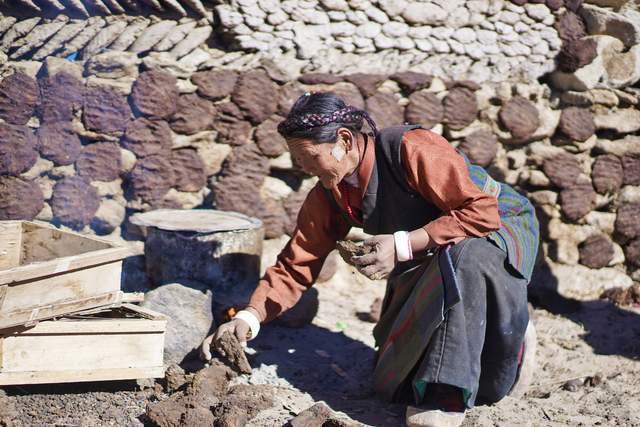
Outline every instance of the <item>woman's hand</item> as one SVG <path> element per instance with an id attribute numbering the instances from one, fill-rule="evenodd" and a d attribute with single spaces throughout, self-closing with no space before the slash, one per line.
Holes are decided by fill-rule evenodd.
<path id="1" fill-rule="evenodd" d="M 394 268 L 396 263 L 395 242 L 392 234 L 375 235 L 362 243 L 366 246 L 374 247 L 371 253 L 361 256 L 353 257 L 352 260 L 360 272 L 372 280 L 378 280 L 386 278 Z"/>
<path id="2" fill-rule="evenodd" d="M 207 361 L 211 360 L 212 357 L 211 352 L 211 346 L 215 347 L 217 342 L 225 332 L 229 332 L 235 335 L 239 342 L 244 346 L 250 332 L 250 327 L 248 323 L 241 319 L 234 319 L 223 324 L 217 329 L 215 333 L 205 338 L 200 348 L 200 356 L 202 360 Z"/>

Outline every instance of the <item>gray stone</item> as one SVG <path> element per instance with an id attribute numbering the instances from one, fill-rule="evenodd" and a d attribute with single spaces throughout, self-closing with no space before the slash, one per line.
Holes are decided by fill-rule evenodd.
<path id="1" fill-rule="evenodd" d="M 408 23 L 416 25 L 438 25 L 444 23 L 448 15 L 446 11 L 441 7 L 435 4 L 429 3 L 423 3 L 413 2 L 408 4 L 402 13 L 402 16 Z"/>
<path id="2" fill-rule="evenodd" d="M 212 309 L 212 292 L 205 285 L 195 282 L 186 282 L 184 283 L 172 283 L 163 285 L 146 293 L 142 306 L 167 315 L 169 319 L 165 336 L 164 359 L 166 364 L 180 364 L 188 354 L 199 347 L 204 339 L 214 328 Z"/>
<path id="3" fill-rule="evenodd" d="M 341 11 L 345 12 L 349 10 L 349 5 L 346 0 L 320 0 L 320 3 L 326 8 L 330 10 L 337 11 Z"/>
<path id="4" fill-rule="evenodd" d="M 113 199 L 103 199 L 92 221 L 91 226 L 98 234 L 108 234 L 112 232 L 124 222 L 125 216 L 125 209 L 124 205 L 119 203 Z"/>
<path id="5" fill-rule="evenodd" d="M 402 37 L 407 35 L 410 27 L 406 24 L 401 22 L 397 22 L 393 21 L 395 22 L 390 22 L 386 24 L 381 28 L 384 34 L 390 37 Z"/>
<path id="6" fill-rule="evenodd" d="M 548 7 L 544 4 L 537 4 L 527 3 L 524 7 L 528 16 L 537 21 L 542 21 L 549 16 L 553 16 L 551 12 Z"/>
<path id="7" fill-rule="evenodd" d="M 446 21 L 448 26 L 449 25 L 454 28 L 458 28 L 467 26 L 470 22 L 470 14 L 468 10 L 464 7 L 459 7 L 449 14 Z"/>
<path id="8" fill-rule="evenodd" d="M 623 88 L 632 85 L 640 80 L 640 44 L 631 47 L 628 52 L 615 54 L 609 56 L 604 59 L 605 77 L 607 86 L 615 88 Z"/>
<path id="9" fill-rule="evenodd" d="M 617 38 L 623 42 L 626 47 L 630 47 L 640 43 L 640 22 L 634 22 L 630 19 L 622 15 L 600 7 L 584 3 L 579 12 L 586 25 L 588 34 L 593 35 L 608 35 Z"/>
<path id="10" fill-rule="evenodd" d="M 372 20 L 378 23 L 383 24 L 389 22 L 389 17 L 381 10 L 375 7 L 371 7 L 371 8 L 365 10 L 365 14 Z"/>
<path id="11" fill-rule="evenodd" d="M 594 122 L 597 129 L 601 129 L 614 130 L 614 131 L 622 134 L 635 132 L 640 130 L 640 110 L 629 108 L 627 109 L 619 109 L 614 111 L 608 110 L 596 113 L 594 116 Z"/>
<path id="12" fill-rule="evenodd" d="M 361 37 L 370 38 L 368 39 L 373 39 L 381 33 L 382 27 L 379 23 L 373 22 L 369 22 L 360 26 L 356 30 L 356 34 Z"/>
<path id="13" fill-rule="evenodd" d="M 498 18 L 500 22 L 507 24 L 511 26 L 515 25 L 520 19 L 520 15 L 514 12 L 508 11 L 501 11 Z"/>
<path id="14" fill-rule="evenodd" d="M 460 28 L 453 33 L 452 37 L 459 42 L 465 44 L 470 43 L 476 40 L 476 32 L 469 28 Z"/>
<path id="15" fill-rule="evenodd" d="M 411 7 L 411 4 L 407 5 L 407 2 L 403 0 L 379 0 L 378 4 L 383 11 L 390 17 L 395 17 L 401 15 L 406 18 L 406 16 L 402 13 Z M 421 5 L 426 6 L 423 2 Z"/>

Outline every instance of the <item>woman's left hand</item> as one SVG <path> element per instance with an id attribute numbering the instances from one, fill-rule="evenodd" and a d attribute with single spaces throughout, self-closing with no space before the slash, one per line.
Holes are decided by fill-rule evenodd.
<path id="1" fill-rule="evenodd" d="M 366 246 L 373 246 L 372 252 L 361 256 L 352 257 L 352 260 L 360 272 L 372 280 L 378 280 L 386 278 L 394 268 L 396 263 L 395 244 L 393 235 L 387 234 L 373 236 L 362 243 Z"/>

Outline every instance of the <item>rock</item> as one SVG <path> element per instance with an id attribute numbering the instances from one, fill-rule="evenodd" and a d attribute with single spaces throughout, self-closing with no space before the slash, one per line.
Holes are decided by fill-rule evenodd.
<path id="1" fill-rule="evenodd" d="M 622 270 L 608 267 L 597 269 L 593 269 L 580 265 L 566 265 L 550 263 L 549 264 L 553 278 L 552 282 L 558 284 L 557 289 L 553 290 L 566 298 L 571 298 L 581 300 L 594 300 L 601 294 L 603 290 L 618 287 L 627 288 L 631 286 L 633 282 L 629 276 Z M 548 285 L 540 283 L 543 287 Z M 534 285 L 538 285 L 537 281 Z"/>
<path id="2" fill-rule="evenodd" d="M 561 132 L 571 140 L 581 141 L 585 141 L 595 133 L 595 126 L 593 116 L 589 110 L 575 107 L 570 107 L 562 110 L 558 127 Z"/>
<path id="3" fill-rule="evenodd" d="M 44 60 L 43 73 L 43 77 L 51 77 L 61 72 L 71 75 L 75 80 L 80 81 L 82 80 L 83 72 L 82 66 L 78 63 L 54 56 L 47 56 Z"/>
<path id="4" fill-rule="evenodd" d="M 38 159 L 38 154 L 36 150 L 36 139 L 31 131 L 28 127 L 6 123 L 0 123 L 0 175 L 18 175 L 29 170 L 35 164 Z"/>
<path id="5" fill-rule="evenodd" d="M 403 91 L 408 94 L 424 89 L 429 88 L 433 80 L 433 76 L 427 74 L 409 71 L 404 72 L 399 72 L 392 75 L 389 78 L 397 82 Z"/>
<path id="6" fill-rule="evenodd" d="M 413 92 L 409 97 L 409 103 L 405 110 L 405 119 L 407 123 L 414 124 L 420 124 L 427 129 L 430 129 L 444 120 L 444 108 L 439 98 L 433 93 L 425 91 Z"/>
<path id="7" fill-rule="evenodd" d="M 100 205 L 100 199 L 95 188 L 90 185 L 88 179 L 78 176 L 61 179 L 54 187 L 51 202 L 51 206 L 55 220 L 75 230 L 80 230 L 89 225 Z"/>
<path id="8" fill-rule="evenodd" d="M 603 129 L 610 130 L 623 134 L 632 133 L 640 130 L 640 110 L 629 108 L 612 110 L 609 109 L 597 111 L 594 116 L 594 121 L 596 129 L 601 130 Z"/>
<path id="9" fill-rule="evenodd" d="M 175 188 L 180 191 L 193 192 L 197 191 L 206 185 L 207 181 L 203 162 L 196 150 L 189 148 L 184 148 L 171 151 L 170 162 L 172 166 L 175 179 Z"/>
<path id="10" fill-rule="evenodd" d="M 170 364 L 165 371 L 165 388 L 166 392 L 171 394 L 176 392 L 190 382 L 188 377 L 184 370 L 179 365 L 175 364 Z"/>
<path id="11" fill-rule="evenodd" d="M 254 137 L 256 144 L 264 155 L 271 158 L 280 156 L 281 155 L 288 150 L 286 142 L 282 136 L 278 133 L 277 128 L 278 124 L 284 119 L 279 116 L 275 115 L 270 117 L 262 123 L 256 128 Z"/>
<path id="12" fill-rule="evenodd" d="M 616 232 L 626 239 L 631 239 L 640 237 L 640 221 L 636 218 L 640 208 L 640 203 L 637 202 L 633 203 L 628 203 L 618 207 L 615 228 Z"/>
<path id="13" fill-rule="evenodd" d="M 91 228 L 98 234 L 104 235 L 109 234 L 119 227 L 125 221 L 125 207 L 113 199 L 103 199 L 100 204 L 91 223 Z"/>
<path id="14" fill-rule="evenodd" d="M 131 111 L 129 106 L 125 98 L 113 90 L 102 87 L 103 88 L 93 88 L 87 89 L 85 95 L 83 115 L 83 121 L 86 129 L 106 134 L 120 134 L 125 130 L 130 119 Z"/>
<path id="15" fill-rule="evenodd" d="M 458 147 L 469 159 L 474 164 L 484 167 L 489 166 L 497 154 L 498 148 L 498 141 L 494 134 L 489 131 L 483 130 L 478 130 L 469 135 L 462 141 Z"/>
<path id="16" fill-rule="evenodd" d="M 111 79 L 104 78 L 100 78 L 95 76 L 89 76 L 86 81 L 86 85 L 88 88 L 103 87 L 113 90 L 119 94 L 126 97 L 131 93 L 132 86 L 135 80 L 131 78 Z"/>
<path id="17" fill-rule="evenodd" d="M 604 58 L 605 78 L 608 86 L 616 88 L 623 88 L 633 84 L 640 80 L 640 45 L 635 45 L 627 52 L 610 55 Z"/>
<path id="18" fill-rule="evenodd" d="M 70 121 L 74 118 L 74 110 L 78 110 L 83 106 L 85 89 L 81 79 L 75 75 L 64 71 L 60 71 L 55 74 L 39 80 L 40 100 L 40 104 L 37 109 L 40 117 L 43 122 Z"/>
<path id="19" fill-rule="evenodd" d="M 176 132 L 181 133 L 185 133 L 190 135 L 211 128 L 211 124 L 215 109 L 212 102 L 195 94 L 185 94 L 179 96 L 177 103 L 176 110 L 171 119 L 170 124 L 171 128 Z"/>
<path id="20" fill-rule="evenodd" d="M 128 123 L 124 136 L 121 141 L 121 145 L 128 150 L 140 157 L 156 154 L 170 149 L 172 145 L 172 135 L 170 127 L 166 121 L 158 119 L 156 120 L 140 117 Z"/>
<path id="21" fill-rule="evenodd" d="M 445 111 L 444 122 L 449 128 L 456 130 L 462 129 L 470 124 L 476 119 L 478 112 L 478 105 L 475 93 L 467 88 L 461 87 L 456 87 L 449 91 L 443 101 L 444 111 Z"/>
<path id="22" fill-rule="evenodd" d="M 122 185 L 122 179 L 118 178 L 118 179 L 111 181 L 107 182 L 101 181 L 91 181 L 91 185 L 95 188 L 97 192 L 100 197 L 108 197 L 117 198 L 123 194 Z"/>
<path id="23" fill-rule="evenodd" d="M 551 74 L 551 81 L 557 89 L 583 91 L 593 89 L 600 81 L 606 73 L 604 65 L 603 58 L 609 56 L 622 50 L 624 46 L 620 40 L 606 35 L 590 36 L 582 40 L 595 40 L 597 54 L 593 61 L 571 73 L 567 73 L 560 71 L 556 71 Z M 585 46 L 591 42 L 584 41 Z M 589 58 L 588 54 L 584 59 L 585 60 Z M 584 60 L 579 58 L 578 63 Z"/>
<path id="24" fill-rule="evenodd" d="M 369 113 L 379 129 L 403 124 L 404 120 L 404 108 L 398 104 L 398 100 L 394 95 L 386 93 L 379 92 L 366 99 L 366 109 Z"/>
<path id="25" fill-rule="evenodd" d="M 212 292 L 206 285 L 196 282 L 185 282 L 164 284 L 146 293 L 142 307 L 163 313 L 172 320 L 167 323 L 167 328 L 165 336 L 164 355 L 165 363 L 181 364 L 188 356 L 195 356 L 191 353 L 197 350 L 206 336 L 215 328 L 212 311 Z"/>
<path id="26" fill-rule="evenodd" d="M 592 181 L 597 192 L 602 194 L 609 193 L 615 193 L 621 186 L 623 182 L 623 168 L 620 159 L 613 155 L 602 155 L 597 157 L 596 156 L 592 169 Z"/>
<path id="27" fill-rule="evenodd" d="M 43 194 L 39 186 L 35 182 L 25 180 L 15 177 L 0 175 L 0 220 L 33 220 L 43 208 L 44 204 Z"/>
<path id="28" fill-rule="evenodd" d="M 165 71 L 155 70 L 150 70 L 140 74 L 133 86 L 131 97 L 133 106 L 143 114 L 147 116 L 166 119 L 172 116 L 176 110 L 176 106 L 178 102 L 178 89 L 176 85 L 177 81 L 175 76 Z"/>
<path id="29" fill-rule="evenodd" d="M 174 188 L 170 189 L 162 198 L 162 205 L 171 206 L 181 209 L 187 210 L 188 209 L 201 208 L 206 197 L 212 192 L 208 187 L 202 187 L 199 191 L 191 192 L 180 191 Z"/>
<path id="30" fill-rule="evenodd" d="M 289 422 L 292 427 L 300 427 L 323 426 L 324 424 L 332 414 L 332 410 L 323 402 L 318 402 L 309 408 L 301 412 Z"/>
<path id="31" fill-rule="evenodd" d="M 607 266 L 613 258 L 614 254 L 613 244 L 607 236 L 601 234 L 597 234 L 589 237 L 579 245 L 580 259 L 580 263 L 591 268 L 602 268 Z"/>
<path id="32" fill-rule="evenodd" d="M 640 239 L 637 238 L 626 246 L 624 252 L 628 263 L 635 267 L 640 267 Z"/>
<path id="33" fill-rule="evenodd" d="M 589 4 L 585 4 L 578 12 L 585 24 L 588 34 L 593 35 L 608 35 L 620 39 L 624 44 L 628 48 L 640 43 L 640 23 L 635 23 L 630 19 L 625 16 L 597 6 Z"/>
<path id="34" fill-rule="evenodd" d="M 168 156 L 156 154 L 139 159 L 128 177 L 128 185 L 131 192 L 134 197 L 139 198 L 147 202 L 152 203 L 162 198 L 167 192 L 174 185 L 175 179 L 172 166 L 169 160 Z"/>
<path id="35" fill-rule="evenodd" d="M 98 142 L 84 146 L 76 162 L 76 167 L 78 175 L 88 178 L 91 181 L 112 181 L 118 178 L 121 167 L 120 149 L 116 144 L 108 142 Z"/>
<path id="36" fill-rule="evenodd" d="M 560 193 L 560 200 L 561 210 L 569 220 L 574 222 L 588 214 L 595 207 L 596 198 L 596 194 L 590 184 L 576 184 L 568 188 L 563 189 Z"/>
<path id="37" fill-rule="evenodd" d="M 443 24 L 447 20 L 448 12 L 437 4 L 417 2 L 418 1 L 408 3 L 402 12 L 402 16 L 407 23 L 414 25 L 429 25 L 434 26 Z M 400 4 L 405 2 L 396 2 Z"/>
<path id="38" fill-rule="evenodd" d="M 131 171 L 135 165 L 136 161 L 137 161 L 136 157 L 134 153 L 128 150 L 121 148 L 120 152 L 121 166 L 121 174 L 125 174 Z"/>
<path id="39" fill-rule="evenodd" d="M 558 68 L 562 71 L 568 73 L 572 73 L 585 66 L 593 62 L 597 55 L 597 43 L 592 39 L 584 39 L 574 40 L 566 42 L 565 43 L 557 57 Z"/>
<path id="40" fill-rule="evenodd" d="M 197 151 L 203 162 L 205 174 L 208 176 L 214 175 L 220 172 L 223 163 L 232 150 L 231 146 L 225 144 L 209 143 L 207 144 L 202 144 L 197 147 Z"/>
<path id="41" fill-rule="evenodd" d="M 538 128 L 540 123 L 538 111 L 533 103 L 524 97 L 519 96 L 515 96 L 505 103 L 501 108 L 499 112 L 499 118 L 501 123 L 511 134 L 516 141 L 525 141 L 531 137 Z"/>
<path id="42" fill-rule="evenodd" d="M 33 114 L 38 102 L 38 87 L 37 82 L 31 77 L 21 72 L 17 72 L 5 78 L 0 82 L 0 118 L 9 124 L 20 125 L 26 124 L 29 119 Z"/>
<path id="43" fill-rule="evenodd" d="M 544 172 L 555 185 L 561 188 L 568 188 L 574 185 L 582 171 L 576 157 L 566 152 L 561 152 L 556 155 L 548 158 L 544 161 L 543 166 Z"/>
<path id="44" fill-rule="evenodd" d="M 90 57 L 87 61 L 85 66 L 88 75 L 94 75 L 101 78 L 116 79 L 125 77 L 134 79 L 138 77 L 138 67 L 141 61 L 136 54 L 128 52 L 108 51 Z"/>
<path id="45" fill-rule="evenodd" d="M 277 111 L 278 105 L 278 87 L 268 76 L 264 71 L 259 70 L 247 72 L 240 76 L 232 94 L 232 101 L 240 108 L 251 123 L 258 124 L 262 122 Z"/>
<path id="46" fill-rule="evenodd" d="M 39 157 L 34 165 L 27 171 L 19 175 L 21 177 L 28 180 L 33 180 L 41 176 L 46 174 L 53 169 L 54 164 L 50 161 L 41 157 Z"/>
<path id="47" fill-rule="evenodd" d="M 627 154 L 622 157 L 621 161 L 623 169 L 623 183 L 626 185 L 640 185 L 640 154 Z"/>
<path id="48" fill-rule="evenodd" d="M 219 100 L 229 96 L 232 92 L 238 79 L 238 74 L 230 70 L 209 70 L 205 71 L 197 72 L 191 76 L 191 80 L 198 88 L 198 94 L 203 97 L 212 100 Z"/>

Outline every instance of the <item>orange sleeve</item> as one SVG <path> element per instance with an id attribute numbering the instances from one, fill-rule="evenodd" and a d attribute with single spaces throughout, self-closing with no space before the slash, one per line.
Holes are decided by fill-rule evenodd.
<path id="1" fill-rule="evenodd" d="M 481 237 L 501 228 L 497 199 L 479 190 L 470 178 L 465 161 L 449 143 L 446 139 L 435 133 L 425 130 L 414 130 L 406 133 L 402 141 L 401 150 L 402 161 L 405 168 L 409 185 L 443 212 L 441 216 L 427 224 L 423 227 L 434 242 L 438 245 L 458 242 L 467 237 Z"/>
<path id="2" fill-rule="evenodd" d="M 304 202 L 298 215 L 296 228 L 290 240 L 278 256 L 275 265 L 268 268 L 251 297 L 249 306 L 259 312 L 262 322 L 268 322 L 296 304 L 305 290 L 312 286 L 316 279 L 328 254 L 335 248 L 336 241 L 344 238 L 347 234 L 350 227 L 328 198 L 319 182 L 310 192 Z"/>

